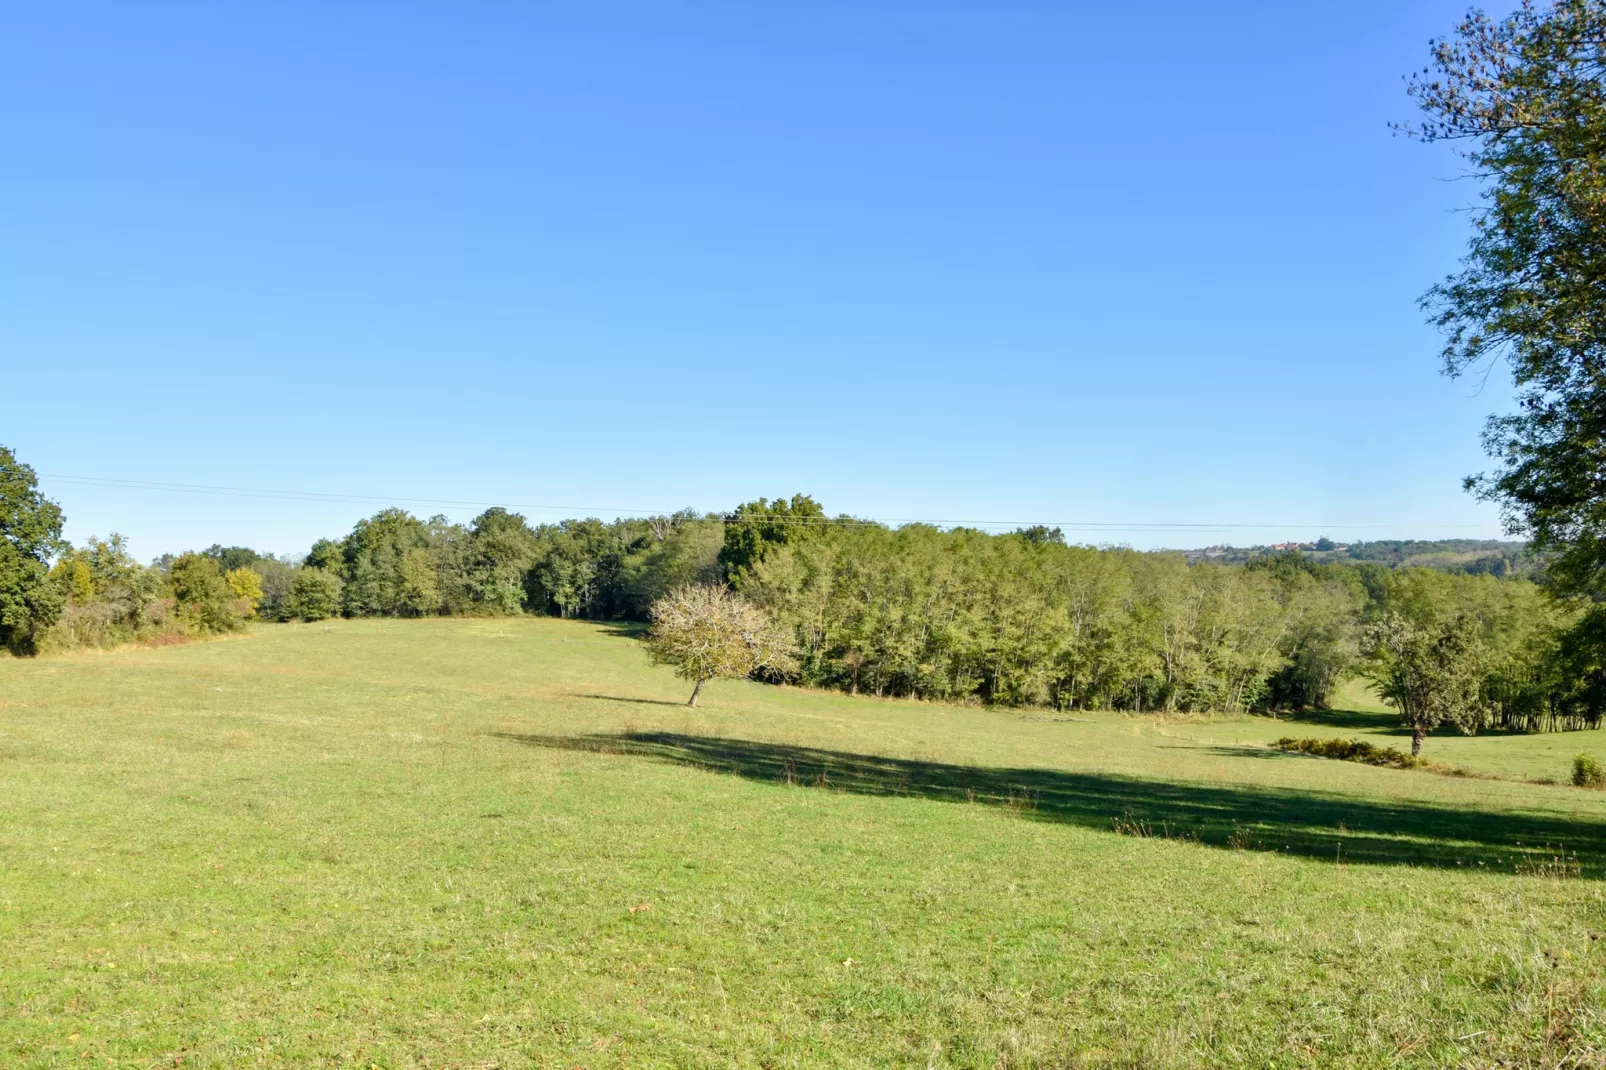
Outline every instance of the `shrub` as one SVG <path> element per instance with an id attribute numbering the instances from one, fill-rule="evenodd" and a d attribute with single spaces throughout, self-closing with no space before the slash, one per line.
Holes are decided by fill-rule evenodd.
<path id="1" fill-rule="evenodd" d="M 1590 788 L 1606 788 L 1606 767 L 1592 755 L 1580 753 L 1573 760 L 1572 783 L 1576 786 Z"/>
<path id="2" fill-rule="evenodd" d="M 1406 769 L 1425 767 L 1429 762 L 1391 747 L 1381 749 L 1368 741 L 1336 738 L 1321 739 L 1282 737 L 1273 744 L 1276 748 L 1317 756 L 1386 767 Z"/>

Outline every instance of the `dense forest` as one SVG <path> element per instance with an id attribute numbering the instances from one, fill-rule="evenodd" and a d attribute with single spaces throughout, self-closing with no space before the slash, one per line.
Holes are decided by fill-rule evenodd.
<path id="1" fill-rule="evenodd" d="M 795 641 L 794 682 L 877 695 L 1065 709 L 1190 710 L 1294 709 L 1324 706 L 1337 683 L 1361 670 L 1382 681 L 1388 651 L 1413 636 L 1428 660 L 1453 638 L 1461 671 L 1478 679 L 1477 727 L 1526 730 L 1598 726 L 1606 692 L 1596 639 L 1606 628 L 1589 603 L 1554 597 L 1528 568 L 1520 575 L 1411 565 L 1422 553 L 1358 561 L 1296 551 L 1252 555 L 1241 565 L 1189 560 L 1184 554 L 1068 545 L 1058 529 L 1032 528 L 1004 534 L 912 524 L 896 528 L 826 513 L 811 497 L 745 503 L 730 512 L 530 525 L 522 516 L 494 507 L 465 525 L 387 508 L 292 559 L 224 545 L 137 563 L 120 536 L 51 546 L 35 629 L 9 635 L 13 649 L 57 650 L 229 632 L 249 619 L 314 621 L 331 617 L 540 614 L 601 620 L 643 621 L 658 598 L 685 585 L 727 584 Z"/>

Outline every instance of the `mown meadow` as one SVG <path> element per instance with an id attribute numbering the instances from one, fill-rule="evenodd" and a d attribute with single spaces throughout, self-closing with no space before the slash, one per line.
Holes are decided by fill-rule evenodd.
<path id="1" fill-rule="evenodd" d="M 266 624 L 218 641 L 0 662 L 0 1064 L 20 1066 L 704 1067 L 727 1066 L 1601 1066 L 1606 1039 L 1606 794 L 1563 785 L 1574 752 L 1606 753 L 1598 732 L 1430 738 L 1425 754 L 1488 778 L 1375 768 L 1284 753 L 1263 744 L 1285 734 L 1364 736 L 1399 746 L 1399 729 L 1358 689 L 1339 692 L 1351 709 L 1287 718 L 1069 713 L 941 705 L 717 680 L 689 710 L 683 681 L 647 662 L 627 627 L 525 617 Z"/>

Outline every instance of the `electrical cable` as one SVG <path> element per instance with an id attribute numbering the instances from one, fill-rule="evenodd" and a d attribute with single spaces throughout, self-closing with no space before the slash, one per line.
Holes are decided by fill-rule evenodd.
<path id="1" fill-rule="evenodd" d="M 41 478 L 67 484 L 147 491 L 348 504 L 426 505 L 456 507 L 520 509 L 591 516 L 642 517 L 671 515 L 674 511 L 633 508 L 484 501 L 215 486 L 62 474 L 41 474 Z M 1398 527 L 1397 523 L 1188 522 L 1016 521 L 961 519 L 934 520 L 921 518 L 805 517 L 765 514 L 739 516 L 725 510 L 708 514 L 728 522 L 810 525 L 878 524 L 890 527 L 918 524 L 942 528 L 964 527 L 1017 529 L 1039 526 L 1079 532 L 1142 532 L 1146 533 L 1316 529 L 1350 530 Z M 1453 528 L 1483 528 L 1480 524 L 1438 525 Z"/>

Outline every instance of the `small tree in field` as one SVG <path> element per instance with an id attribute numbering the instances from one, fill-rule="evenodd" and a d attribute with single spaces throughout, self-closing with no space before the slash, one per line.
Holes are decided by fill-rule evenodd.
<path id="1" fill-rule="evenodd" d="M 1399 708 L 1404 726 L 1412 729 L 1412 756 L 1419 756 L 1426 733 L 1443 724 L 1452 724 L 1465 734 L 1473 734 L 1487 713 L 1481 687 L 1485 673 L 1485 652 L 1476 622 L 1464 615 L 1431 624 L 1415 623 L 1392 612 L 1368 631 L 1363 671 L 1373 680 L 1383 698 Z"/>
<path id="2" fill-rule="evenodd" d="M 778 672 L 790 672 L 795 666 L 788 640 L 760 610 L 725 587 L 685 585 L 654 601 L 650 612 L 652 624 L 647 640 L 647 650 L 653 662 L 673 666 L 680 677 L 695 681 L 687 706 L 695 706 L 704 682 L 717 677 L 742 678 L 763 667 Z"/>

